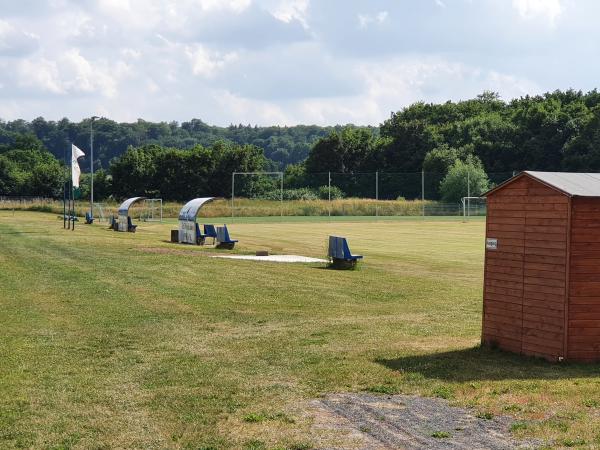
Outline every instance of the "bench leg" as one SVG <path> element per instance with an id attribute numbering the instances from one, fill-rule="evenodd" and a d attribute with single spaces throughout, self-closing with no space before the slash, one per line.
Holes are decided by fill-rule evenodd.
<path id="1" fill-rule="evenodd" d="M 357 264 L 357 260 L 348 260 L 337 258 L 332 258 L 332 261 L 330 265 L 330 268 L 335 269 L 345 270 L 354 268 Z"/>

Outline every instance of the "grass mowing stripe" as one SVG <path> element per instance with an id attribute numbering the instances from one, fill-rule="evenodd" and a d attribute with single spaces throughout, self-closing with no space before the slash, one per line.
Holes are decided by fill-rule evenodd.
<path id="1" fill-rule="evenodd" d="M 13 218 L 0 215 L 0 282 L 7 288 L 0 292 L 0 375 L 0 447 L 72 448 L 77 447 L 243 448 L 252 444 L 283 448 L 322 442 L 305 411 L 311 398 L 331 392 L 358 391 L 417 393 L 451 398 L 451 402 L 496 415 L 510 413 L 526 424 L 514 433 L 567 442 L 583 439 L 592 446 L 597 432 L 597 385 L 600 380 L 594 366 L 570 365 L 561 366 L 476 348 L 480 331 L 484 223 L 480 221 L 391 221 L 288 223 L 234 223 L 229 227 L 233 238 L 241 240 L 235 252 L 248 253 L 267 248 L 270 252 L 322 256 L 328 234 L 348 236 L 352 251 L 366 255 L 361 270 L 346 272 L 326 270 L 318 265 L 292 265 L 211 259 L 206 256 L 216 250 L 169 244 L 170 223 L 140 223 L 137 233 L 114 233 L 99 225 L 78 225 L 75 231 L 65 231 L 54 215 L 18 211 Z M 290 419 L 244 420 L 254 416 Z"/>

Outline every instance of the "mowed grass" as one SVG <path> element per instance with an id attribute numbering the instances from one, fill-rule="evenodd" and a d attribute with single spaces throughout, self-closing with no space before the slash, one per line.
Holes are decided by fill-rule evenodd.
<path id="1" fill-rule="evenodd" d="M 516 437 L 534 437 L 550 447 L 600 447 L 600 373 L 598 365 L 557 365 L 480 348 L 484 221 L 411 220 L 370 222 L 302 222 L 232 223 L 229 233 L 241 242 L 234 252 L 249 253 L 261 249 L 323 258 L 329 233 L 348 237 L 353 252 L 365 255 L 365 262 L 356 271 L 333 271 L 319 264 L 280 264 L 208 258 L 218 250 L 167 243 L 172 224 L 140 223 L 136 234 L 111 232 L 102 225 L 77 225 L 75 231 L 65 231 L 55 214 L 0 210 L 0 448 L 310 448 L 345 437 L 314 426 L 309 402 L 330 392 L 366 391 L 384 394 L 406 393 L 447 398 L 455 404 L 473 408 L 473 414 L 486 419 L 504 413 L 519 420 L 512 428 Z"/>

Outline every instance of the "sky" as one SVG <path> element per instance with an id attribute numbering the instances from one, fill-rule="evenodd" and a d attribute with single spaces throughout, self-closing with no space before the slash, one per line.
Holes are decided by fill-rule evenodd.
<path id="1" fill-rule="evenodd" d="M 439 102 L 472 98 L 486 90 L 497 91 L 504 100 L 561 89 L 591 90 L 597 87 L 600 79 L 600 26 L 600 0 L 71 0 L 0 0 L 0 118 L 4 120 L 43 118 L 79 120 L 96 115 L 129 122 L 141 119 L 156 121 L 185 121 L 196 117 L 211 125 L 248 124 L 256 125 L 341 124 L 378 125 L 394 112 L 418 101 Z"/>

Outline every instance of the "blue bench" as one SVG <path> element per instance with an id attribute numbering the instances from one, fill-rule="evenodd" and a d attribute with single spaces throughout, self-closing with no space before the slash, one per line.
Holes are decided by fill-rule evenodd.
<path id="1" fill-rule="evenodd" d="M 130 216 L 127 217 L 128 230 L 129 232 L 133 232 L 134 234 L 136 231 L 137 225 L 135 225 L 133 224 Z"/>
<path id="2" fill-rule="evenodd" d="M 91 213 L 92 212 L 86 212 L 85 215 L 85 223 L 88 224 L 93 224 L 94 219 Z"/>
<path id="3" fill-rule="evenodd" d="M 347 238 L 333 236 L 329 236 L 329 240 L 328 255 L 332 262 L 333 266 L 342 267 L 354 267 L 358 261 L 364 257 L 360 255 L 352 255 L 347 242 Z"/>
<path id="4" fill-rule="evenodd" d="M 226 224 L 222 227 L 216 227 L 216 247 L 219 248 L 229 249 L 233 249 L 235 245 L 238 241 L 230 238 L 228 230 Z"/>
<path id="5" fill-rule="evenodd" d="M 217 237 L 217 232 L 215 226 L 212 224 L 205 224 L 204 227 L 204 237 L 205 239 L 209 237 L 213 239 L 213 244 L 214 244 Z"/>
<path id="6" fill-rule="evenodd" d="M 200 225 L 197 223 L 195 223 L 196 237 L 196 244 L 199 245 L 204 245 L 206 237 L 207 237 L 206 233 L 203 234 L 201 230 Z"/>

